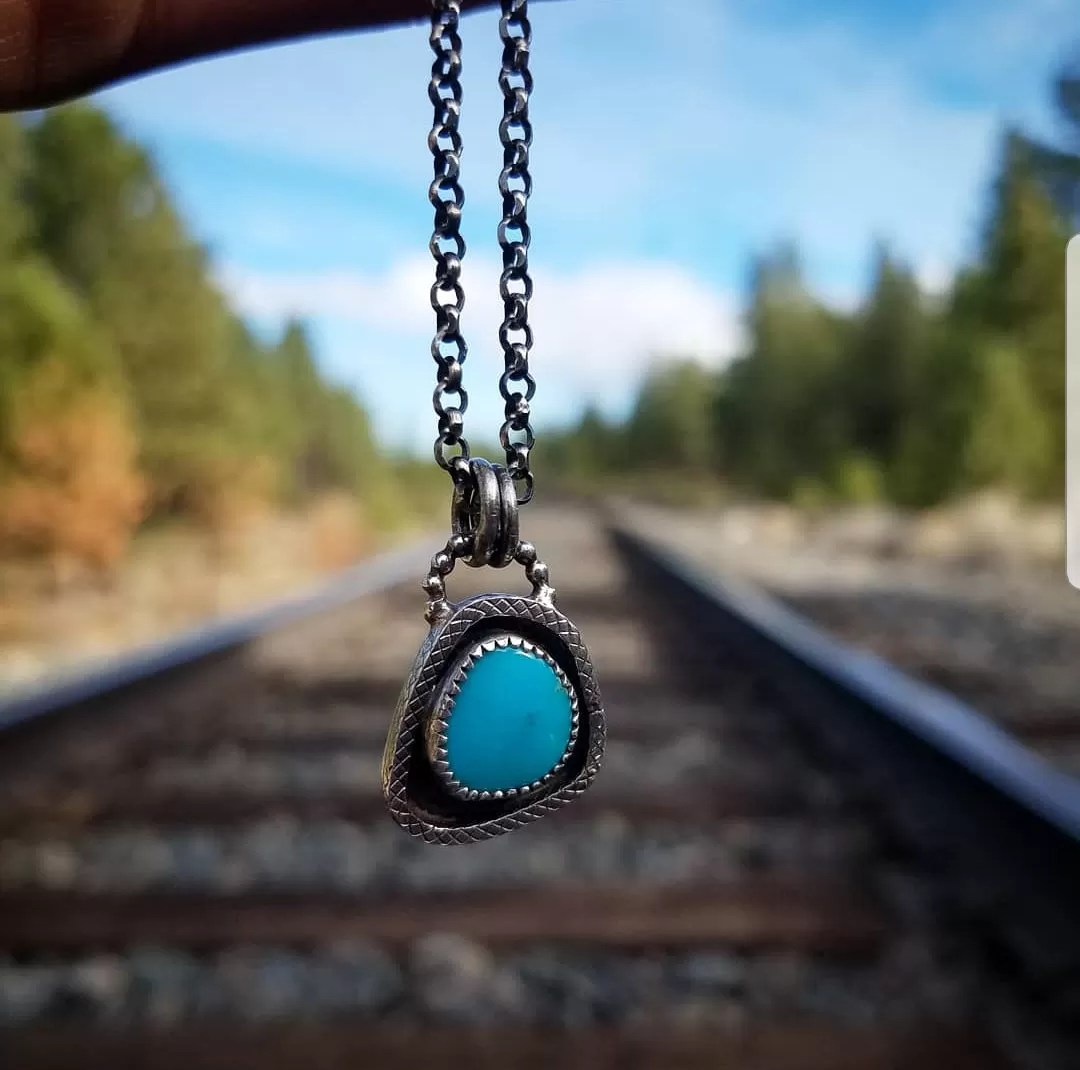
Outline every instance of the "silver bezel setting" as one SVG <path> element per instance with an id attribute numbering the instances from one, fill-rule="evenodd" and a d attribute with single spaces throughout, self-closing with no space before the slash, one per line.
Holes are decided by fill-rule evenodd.
<path id="1" fill-rule="evenodd" d="M 576 744 L 579 730 L 579 705 L 576 693 L 567 675 L 546 650 L 519 635 L 504 633 L 489 636 L 474 645 L 455 661 L 437 697 L 426 732 L 427 753 L 433 769 L 451 793 L 458 798 L 469 801 L 511 798 L 532 793 L 551 783 L 563 769 Z M 569 699 L 571 711 L 570 735 L 558 762 L 542 777 L 530 783 L 512 788 L 499 790 L 469 789 L 454 776 L 448 761 L 447 733 L 456 698 L 467 674 L 483 657 L 499 649 L 517 649 L 537 657 L 553 670 Z"/>
<path id="2" fill-rule="evenodd" d="M 597 775 L 606 744 L 606 726 L 602 700 L 589 656 L 577 627 L 546 598 L 487 593 L 455 604 L 443 603 L 417 656 L 394 711 L 382 764 L 383 794 L 392 818 L 409 833 L 430 843 L 449 845 L 481 841 L 509 832 L 555 811 L 582 795 Z M 578 734 L 573 756 L 568 753 L 560 771 L 538 789 L 500 799 L 470 800 L 454 796 L 430 765 L 426 744 L 427 727 L 444 682 L 465 649 L 470 648 L 469 633 L 487 627 L 499 634 L 537 632 L 537 646 L 544 646 L 543 635 L 548 633 L 565 652 L 573 666 L 571 695 L 578 699 Z M 442 797 L 430 798 L 426 780 Z M 552 646 L 546 652 L 562 661 Z"/>

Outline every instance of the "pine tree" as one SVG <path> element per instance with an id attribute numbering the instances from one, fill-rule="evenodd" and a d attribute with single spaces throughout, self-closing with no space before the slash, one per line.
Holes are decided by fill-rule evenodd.
<path id="1" fill-rule="evenodd" d="M 1005 137 L 999 174 L 994 184 L 988 221 L 984 231 L 980 269 L 967 306 L 956 309 L 973 337 L 996 336 L 1015 348 L 1021 358 L 1024 374 L 1046 428 L 1045 447 L 1049 453 L 1041 481 L 1026 488 L 1030 494 L 1058 496 L 1064 488 L 1065 355 L 1065 250 L 1068 236 L 1065 225 L 1034 173 L 1023 141 L 1010 131 Z M 983 352 L 993 352 L 992 347 L 983 346 Z"/>
<path id="2" fill-rule="evenodd" d="M 713 419 L 716 386 L 714 375 L 692 359 L 658 365 L 643 382 L 627 431 L 631 460 L 639 469 L 648 467 L 677 468 L 690 473 L 703 474 L 715 467 L 716 455 Z"/>
<path id="3" fill-rule="evenodd" d="M 977 324 L 967 312 L 982 281 L 971 271 L 960 273 L 946 307 L 927 326 L 926 342 L 916 368 L 909 414 L 902 428 L 890 476 L 891 495 L 904 506 L 923 507 L 934 505 L 964 489 L 966 476 L 964 458 L 981 395 Z"/>
<path id="4" fill-rule="evenodd" d="M 1062 131 L 1060 144 L 1052 145 L 1038 141 L 1023 139 L 1023 144 L 1035 172 L 1040 178 L 1063 213 L 1076 226 L 1080 226 L 1080 53 L 1063 66 L 1053 83 L 1053 95 L 1061 121 Z"/>
<path id="5" fill-rule="evenodd" d="M 1049 429 L 1026 372 L 1023 355 L 1015 346 L 1003 341 L 987 343 L 979 363 L 980 379 L 976 416 L 972 423 L 963 456 L 966 481 L 976 487 L 1008 488 L 1021 494 L 1030 493 L 1032 488 L 1045 486 L 1052 455 Z"/>
<path id="6" fill-rule="evenodd" d="M 750 302 L 747 315 L 748 353 L 729 368 L 720 387 L 714 411 L 723 472 L 733 483 L 771 496 L 786 497 L 809 478 L 829 481 L 844 445 L 843 415 L 836 394 L 839 353 L 845 328 L 842 320 L 821 306 L 807 290 L 796 251 L 789 245 L 757 261 L 752 269 Z"/>
<path id="7" fill-rule="evenodd" d="M 870 294 L 855 320 L 838 384 L 849 416 L 848 449 L 880 472 L 889 472 L 894 465 L 905 424 L 913 415 L 913 392 L 925 342 L 926 324 L 918 286 L 911 272 L 892 258 L 884 244 L 876 248 L 874 275 Z"/>
<path id="8" fill-rule="evenodd" d="M 236 451 L 229 435 L 230 396 L 220 388 L 227 361 L 230 321 L 223 301 L 210 282 L 206 253 L 189 239 L 147 152 L 124 137 L 104 112 L 87 105 L 72 105 L 48 113 L 29 130 L 30 163 L 25 185 L 36 244 L 68 285 L 80 295 L 112 339 L 129 383 L 139 429 L 141 464 L 151 481 L 154 504 L 160 510 L 196 512 L 225 492 L 234 475 Z"/>

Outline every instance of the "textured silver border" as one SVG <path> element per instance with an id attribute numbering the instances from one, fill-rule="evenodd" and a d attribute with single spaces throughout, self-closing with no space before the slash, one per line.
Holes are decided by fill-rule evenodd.
<path id="1" fill-rule="evenodd" d="M 475 644 L 454 662 L 439 691 L 426 730 L 426 747 L 429 760 L 436 773 L 455 797 L 471 801 L 510 798 L 533 792 L 552 782 L 564 767 L 576 744 L 580 723 L 578 697 L 569 679 L 558 664 L 545 650 L 521 636 L 508 633 L 496 633 Z M 531 783 L 508 789 L 492 791 L 466 788 L 454 777 L 447 760 L 447 733 L 456 698 L 466 675 L 487 653 L 509 648 L 515 648 L 538 657 L 552 669 L 568 696 L 571 710 L 571 726 L 567 744 L 558 761 L 547 774 Z"/>
<path id="2" fill-rule="evenodd" d="M 576 626 L 548 601 L 524 596 L 489 594 L 468 599 L 449 607 L 449 613 L 438 618 L 417 655 L 394 712 L 382 763 L 382 789 L 390 814 L 407 832 L 428 842 L 451 845 L 485 840 L 528 824 L 556 810 L 581 795 L 593 781 L 601 763 L 606 741 L 606 727 L 602 700 L 587 649 Z M 567 650 L 575 669 L 580 721 L 577 749 L 580 753 L 584 733 L 585 752 L 579 769 L 567 780 L 565 766 L 555 783 L 518 797 L 496 801 L 464 801 L 445 793 L 450 805 L 434 814 L 409 792 L 413 761 L 428 762 L 424 742 L 429 711 L 470 630 L 491 622 L 499 633 L 512 629 L 516 620 L 552 635 Z M 475 807 L 489 808 L 500 803 L 506 808 L 494 816 L 475 817 Z M 441 785 L 433 771 L 429 775 Z"/>

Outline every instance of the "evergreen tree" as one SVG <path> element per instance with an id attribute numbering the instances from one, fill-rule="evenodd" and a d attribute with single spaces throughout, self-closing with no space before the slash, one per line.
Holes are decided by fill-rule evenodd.
<path id="1" fill-rule="evenodd" d="M 103 112 L 86 104 L 52 110 L 28 130 L 29 162 L 23 185 L 35 245 L 82 300 L 118 355 L 137 419 L 141 466 L 149 478 L 155 510 L 216 521 L 235 499 L 271 498 L 281 493 L 294 502 L 333 488 L 361 491 L 375 449 L 364 412 L 348 393 L 327 386 L 320 375 L 307 334 L 299 324 L 288 324 L 280 343 L 268 350 L 243 326 L 213 282 L 206 252 L 190 238 L 147 151 L 127 139 Z"/>
<path id="2" fill-rule="evenodd" d="M 1041 481 L 1026 488 L 1030 494 L 1059 496 L 1064 486 L 1065 358 L 1065 251 L 1068 235 L 1064 223 L 1034 173 L 1022 140 L 1010 131 L 1004 140 L 1000 170 L 993 187 L 989 214 L 984 233 L 981 262 L 967 302 L 955 308 L 961 325 L 984 355 L 996 350 L 986 342 L 986 335 L 996 336 L 1016 350 L 1022 362 L 1023 372 L 1047 432 L 1043 438 L 1048 454 Z"/>
<path id="3" fill-rule="evenodd" d="M 890 480 L 892 495 L 901 504 L 914 507 L 932 506 L 966 488 L 965 459 L 982 392 L 978 351 L 968 326 L 957 314 L 956 309 L 968 303 L 966 295 L 972 284 L 969 276 L 961 276 L 948 309 L 929 327 L 926 346 L 918 365 L 910 413 L 902 428 Z"/>
<path id="4" fill-rule="evenodd" d="M 129 381 L 139 425 L 142 466 L 150 478 L 155 505 L 160 509 L 199 511 L 205 501 L 226 493 L 236 467 L 227 429 L 229 398 L 220 388 L 227 347 L 228 325 L 223 302 L 210 283 L 206 255 L 187 235 L 146 152 L 123 137 L 105 113 L 86 105 L 72 105 L 48 113 L 29 130 L 30 165 L 25 186 L 37 244 L 65 281 L 79 293 L 111 336 Z"/>
<path id="5" fill-rule="evenodd" d="M 784 247 L 754 264 L 747 321 L 748 351 L 728 372 L 718 394 L 715 415 L 723 471 L 733 483 L 772 496 L 786 497 L 806 478 L 830 479 L 843 448 L 843 421 L 834 396 L 840 349 L 845 332 L 843 321 L 820 305 L 807 290 L 797 255 L 792 247 Z"/>
<path id="6" fill-rule="evenodd" d="M 893 260 L 886 248 L 880 244 L 875 251 L 875 266 L 870 295 L 856 317 L 837 386 L 848 416 L 847 447 L 880 472 L 888 472 L 893 467 L 906 422 L 916 415 L 913 409 L 915 382 L 925 342 L 925 320 L 918 286 L 910 270 Z"/>
<path id="7" fill-rule="evenodd" d="M 255 504 L 284 500 L 297 504 L 337 489 L 378 499 L 381 515 L 394 500 L 365 412 L 350 393 L 327 383 L 320 373 L 307 335 L 300 325 L 290 323 L 278 345 L 266 346 L 247 329 L 213 281 L 207 253 L 189 234 L 148 152 L 126 137 L 106 114 L 87 103 L 56 109 L 25 123 L 0 116 L 0 476 L 21 520 L 13 527 L 11 507 L 3 514 L 7 541 L 30 540 L 31 515 L 60 517 L 75 499 L 86 504 L 98 498 L 97 512 L 128 532 L 148 504 L 152 512 L 217 524 Z M 116 466 L 117 496 L 111 500 L 100 474 L 108 456 Z M 79 470 L 80 453 L 97 474 L 92 480 Z M 83 435 L 113 449 L 97 453 Z M 121 546 L 126 535 L 97 545 Z M 34 538 L 48 543 L 43 528 Z"/>
<path id="8" fill-rule="evenodd" d="M 1061 143 L 1053 145 L 1026 139 L 1022 140 L 1036 174 L 1040 177 L 1064 214 L 1075 226 L 1080 225 L 1080 52 L 1062 67 L 1053 84 L 1053 95 L 1062 126 Z"/>
<path id="9" fill-rule="evenodd" d="M 976 406 L 977 417 L 972 421 L 963 456 L 964 474 L 968 483 L 976 487 L 991 486 L 1010 489 L 1021 494 L 1030 494 L 1032 489 L 1046 486 L 1053 453 L 1049 427 L 1030 382 L 1022 352 L 1007 341 L 993 341 L 986 344 L 979 361 L 980 380 Z"/>
<path id="10" fill-rule="evenodd" d="M 643 383 L 627 429 L 627 444 L 631 461 L 640 469 L 650 467 L 677 468 L 687 472 L 700 474 L 715 468 L 717 451 L 714 440 L 713 414 L 716 385 L 714 375 L 691 359 L 657 366 Z"/>
<path id="11" fill-rule="evenodd" d="M 553 485 L 575 491 L 587 490 L 597 487 L 610 477 L 622 474 L 629 470 L 630 460 L 627 446 L 628 428 L 606 421 L 594 405 L 588 405 L 576 425 L 562 431 L 549 432 L 540 437 L 533 455 L 533 469 L 548 475 Z"/>

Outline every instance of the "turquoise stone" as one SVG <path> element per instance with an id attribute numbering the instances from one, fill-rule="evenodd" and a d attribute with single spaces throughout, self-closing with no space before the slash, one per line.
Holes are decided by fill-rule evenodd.
<path id="1" fill-rule="evenodd" d="M 447 721 L 446 748 L 450 772 L 464 788 L 481 791 L 502 791 L 526 786 L 548 774 L 563 757 L 572 733 L 571 697 L 551 666 L 537 654 L 510 646 L 484 652 L 465 673 Z"/>

